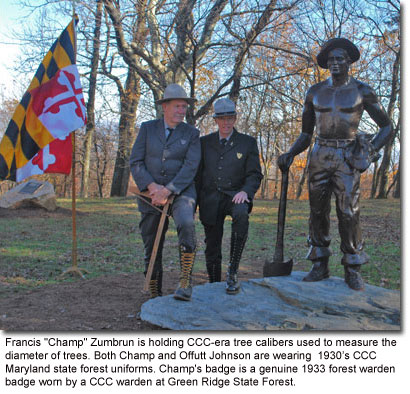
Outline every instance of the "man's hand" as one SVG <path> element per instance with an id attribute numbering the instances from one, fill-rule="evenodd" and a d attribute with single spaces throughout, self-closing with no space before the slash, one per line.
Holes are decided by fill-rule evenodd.
<path id="1" fill-rule="evenodd" d="M 148 188 L 149 195 L 151 196 L 155 193 L 159 191 L 163 186 L 158 184 L 154 182 L 153 182 L 149 184 L 147 188 Z"/>
<path id="2" fill-rule="evenodd" d="M 241 191 L 234 196 L 232 200 L 235 204 L 239 204 L 245 202 L 250 202 L 248 198 L 247 192 Z"/>
<path id="3" fill-rule="evenodd" d="M 169 196 L 171 195 L 171 191 L 165 187 L 161 185 L 159 185 L 154 182 L 148 186 L 148 188 L 149 194 L 151 198 L 151 203 L 156 206 L 161 206 L 165 205 Z"/>
<path id="4" fill-rule="evenodd" d="M 282 172 L 287 172 L 289 169 L 293 161 L 294 157 L 290 152 L 288 152 L 279 156 L 278 160 L 277 162 L 279 167 Z"/>

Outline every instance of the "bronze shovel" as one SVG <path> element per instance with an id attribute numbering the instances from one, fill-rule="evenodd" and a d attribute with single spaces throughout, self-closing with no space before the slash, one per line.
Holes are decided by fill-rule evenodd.
<path id="1" fill-rule="evenodd" d="M 288 177 L 289 171 L 287 170 L 282 172 L 281 187 L 281 191 L 278 214 L 278 219 L 277 236 L 275 252 L 272 262 L 266 261 L 263 268 L 263 277 L 281 276 L 290 275 L 293 267 L 293 259 L 284 262 L 284 234 L 286 210 L 288 183 Z"/>

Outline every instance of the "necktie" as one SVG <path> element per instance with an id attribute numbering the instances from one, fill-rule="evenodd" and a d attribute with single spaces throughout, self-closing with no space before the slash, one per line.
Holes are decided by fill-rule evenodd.
<path id="1" fill-rule="evenodd" d="M 174 129 L 168 127 L 166 130 L 166 140 L 168 140 L 172 133 L 172 132 Z"/>
<path id="2" fill-rule="evenodd" d="M 225 147 L 227 143 L 227 139 L 226 138 L 222 138 L 220 142 L 223 148 L 224 147 Z"/>

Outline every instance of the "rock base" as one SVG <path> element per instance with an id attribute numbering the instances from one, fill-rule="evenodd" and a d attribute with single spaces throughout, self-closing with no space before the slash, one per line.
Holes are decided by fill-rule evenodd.
<path id="1" fill-rule="evenodd" d="M 210 283 L 194 287 L 191 302 L 176 301 L 172 295 L 149 300 L 141 306 L 141 319 L 161 327 L 174 330 L 400 330 L 400 292 L 366 284 L 365 291 L 354 291 L 347 286 L 342 278 L 334 277 L 318 282 L 309 283 L 301 281 L 306 272 L 293 272 L 290 276 L 262 278 L 249 280 L 241 283 L 241 291 L 236 295 L 225 294 L 225 283 Z"/>

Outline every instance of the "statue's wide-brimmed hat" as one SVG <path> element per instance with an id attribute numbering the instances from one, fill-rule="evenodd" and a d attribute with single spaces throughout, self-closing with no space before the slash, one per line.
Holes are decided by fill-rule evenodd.
<path id="1" fill-rule="evenodd" d="M 322 47 L 317 57 L 317 63 L 321 68 L 328 69 L 327 61 L 329 52 L 334 49 L 339 48 L 344 49 L 348 54 L 350 58 L 352 63 L 356 62 L 360 58 L 360 54 L 359 50 L 350 40 L 343 38 L 334 38 L 327 41 Z"/>
<path id="2" fill-rule="evenodd" d="M 225 116 L 232 116 L 237 115 L 236 108 L 236 106 L 234 102 L 227 98 L 221 98 L 214 103 L 214 112 L 213 117 L 215 118 Z"/>
<path id="3" fill-rule="evenodd" d="M 156 101 L 156 104 L 161 104 L 168 101 L 175 100 L 184 100 L 188 102 L 188 103 L 192 105 L 196 100 L 197 99 L 188 97 L 185 91 L 180 85 L 176 84 L 171 84 L 166 87 L 166 88 L 164 92 L 163 97 L 162 99 Z"/>

